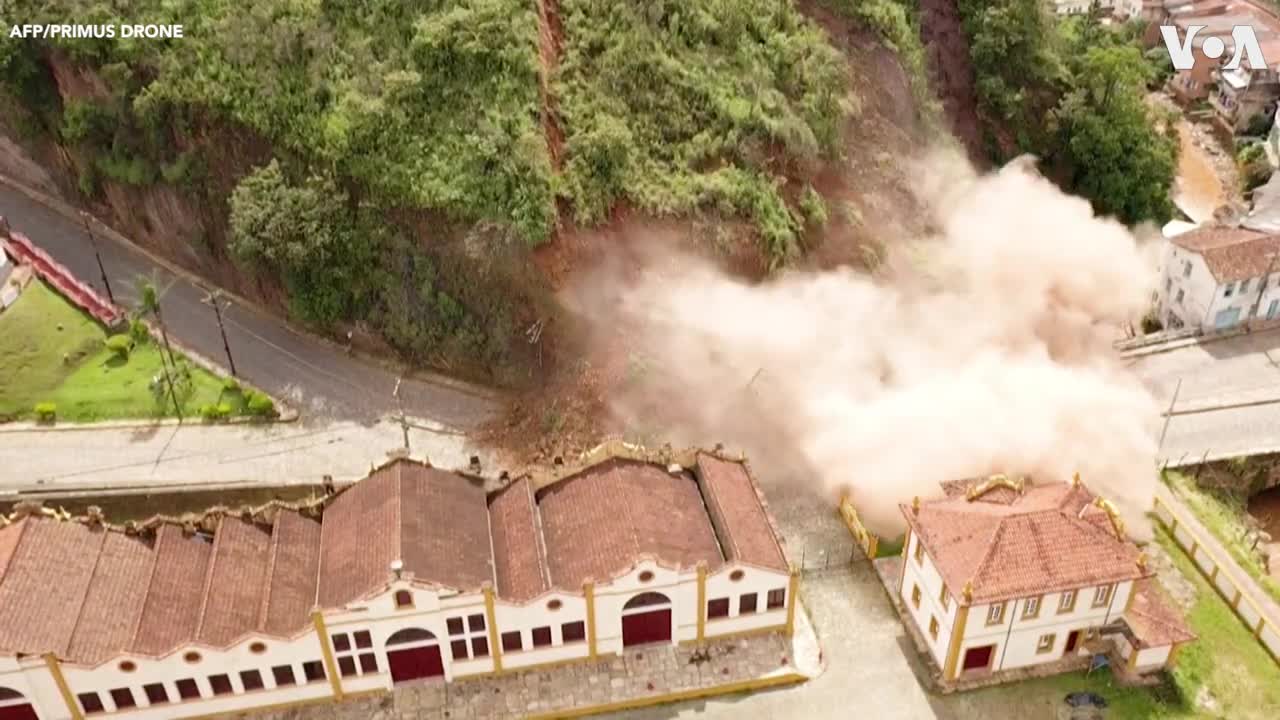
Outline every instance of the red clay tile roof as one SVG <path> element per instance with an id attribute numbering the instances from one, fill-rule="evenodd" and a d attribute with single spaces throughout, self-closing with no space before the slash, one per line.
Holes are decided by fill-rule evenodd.
<path id="1" fill-rule="evenodd" d="M 1117 537 L 1105 512 L 1089 504 L 1093 496 L 1082 486 L 1059 483 L 1027 486 L 1021 496 L 1011 503 L 971 501 L 962 495 L 922 503 L 917 514 L 907 504 L 899 507 L 952 592 L 959 596 L 966 583 L 971 583 L 972 604 L 982 603 L 1134 579 L 1148 575 L 1136 564 L 1140 553 L 1135 544 Z"/>
<path id="2" fill-rule="evenodd" d="M 205 581 L 209 558 L 212 553 L 212 541 L 201 534 L 185 535 L 183 528 L 167 524 L 157 530 L 155 544 L 155 565 L 146 596 L 142 613 L 131 649 L 140 654 L 156 656 L 165 654 L 195 637 L 199 625 L 204 597 Z"/>
<path id="3" fill-rule="evenodd" d="M 1144 648 L 1165 646 L 1195 640 L 1196 636 L 1187 625 L 1182 614 L 1159 586 L 1155 578 L 1144 578 L 1136 582 L 1134 589 L 1135 596 L 1124 617 L 1125 622 L 1136 637 L 1140 646 Z"/>
<path id="4" fill-rule="evenodd" d="M 1280 269 L 1280 261 L 1272 265 L 1271 255 L 1280 251 L 1280 235 L 1272 235 L 1243 228 L 1213 226 L 1200 228 L 1178 235 L 1169 241 L 1186 250 L 1202 255 L 1214 279 L 1220 282 L 1231 282 L 1264 275 L 1270 269 Z"/>
<path id="5" fill-rule="evenodd" d="M 744 463 L 724 460 L 705 453 L 699 453 L 697 460 L 699 474 L 704 484 L 708 507 L 727 559 L 785 572 L 789 569 L 771 520 Z"/>
<path id="6" fill-rule="evenodd" d="M 413 462 L 394 462 L 378 469 L 368 478 L 339 495 L 323 513 L 319 606 L 336 608 L 391 582 L 391 562 L 401 560 L 405 577 L 460 590 L 478 590 L 485 581 L 493 582 L 492 553 L 488 524 L 488 512 L 483 488 L 462 476 Z"/>
<path id="7" fill-rule="evenodd" d="M 470 592 L 494 580 L 501 598 L 522 603 L 554 587 L 577 593 L 588 576 L 604 582 L 631 567 L 641 554 L 684 569 L 704 560 L 712 570 L 725 561 L 702 493 L 712 500 L 729 555 L 745 562 L 786 570 L 768 516 L 745 466 L 704 456 L 697 461 L 704 487 L 686 470 L 674 475 L 654 464 L 625 460 L 603 462 L 543 489 L 535 499 L 533 481 L 522 478 L 487 502 L 482 488 L 469 479 L 409 461 L 393 462 L 327 502 L 317 520 L 300 510 L 281 507 L 248 520 L 218 512 L 200 522 L 213 533 L 194 532 L 164 519 L 134 535 L 118 529 L 30 514 L 0 528 L 0 654 L 53 652 L 68 662 L 95 665 L 121 654 L 163 656 L 193 642 L 225 648 L 249 634 L 290 637 L 306 629 L 313 608 L 343 605 L 389 583 L 391 560 L 402 559 L 405 577 Z"/>
<path id="8" fill-rule="evenodd" d="M 224 647 L 248 633 L 257 629 L 259 613 L 267 587 L 266 580 L 272 542 L 269 528 L 263 528 L 247 521 L 232 517 L 224 517 L 217 530 L 208 572 L 200 624 L 196 636 L 198 641 L 216 647 Z"/>
<path id="9" fill-rule="evenodd" d="M 26 653 L 56 652 L 63 654 L 70 643 L 106 532 L 93 532 L 81 524 L 27 520 L 3 529 L 0 533 L 21 533 L 0 582 L 0 648 Z"/>
<path id="10" fill-rule="evenodd" d="M 294 633 L 308 622 L 316 598 L 321 542 L 321 523 L 290 511 L 280 511 L 274 521 L 271 558 L 266 581 L 268 585 L 259 614 L 258 627 L 260 631 L 273 636 L 286 636 Z"/>
<path id="11" fill-rule="evenodd" d="M 65 657 L 80 659 L 87 664 L 96 664 L 108 659 L 130 645 L 143 609 L 143 602 L 152 573 L 155 555 L 150 544 L 142 539 L 119 532 L 107 532 L 83 608 Z"/>
<path id="12" fill-rule="evenodd" d="M 606 581 L 632 567 L 639 556 L 647 554 L 663 564 L 689 569 L 704 560 L 711 571 L 723 564 L 723 557 L 695 479 L 686 473 L 672 474 L 652 464 L 614 459 L 600 464 L 539 491 L 538 500 L 552 584 L 557 588 L 577 591 L 587 580 Z"/>
<path id="13" fill-rule="evenodd" d="M 490 498 L 489 509 L 497 579 L 496 590 L 502 598 L 522 603 L 532 599 L 551 589 L 538 513 L 531 481 L 523 477 Z"/>

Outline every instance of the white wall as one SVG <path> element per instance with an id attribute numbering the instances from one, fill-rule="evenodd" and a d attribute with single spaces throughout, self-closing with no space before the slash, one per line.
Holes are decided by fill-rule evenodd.
<path id="1" fill-rule="evenodd" d="M 742 564 L 728 564 L 706 577 L 706 597 L 708 602 L 721 598 L 729 598 L 729 617 L 708 619 L 705 628 L 706 637 L 711 637 L 781 626 L 786 623 L 786 606 L 790 580 L 789 575 Z M 755 613 L 741 614 L 740 609 L 742 595 L 755 594 L 757 605 Z M 773 590 L 784 590 L 784 601 L 782 607 L 767 610 L 768 593 Z M 736 580 L 732 579 L 737 571 L 742 575 Z"/>
<path id="2" fill-rule="evenodd" d="M 1023 616 L 1029 598 L 1022 598 L 1006 601 L 1002 622 L 987 625 L 991 604 L 974 605 L 970 610 L 957 663 L 957 674 L 962 670 L 965 653 L 971 648 L 991 645 L 995 647 L 990 670 L 997 672 L 1058 660 L 1063 657 L 1068 636 L 1073 631 L 1080 631 L 1077 648 L 1082 646 L 1086 631 L 1121 617 L 1132 588 L 1132 581 L 1119 583 L 1107 604 L 1097 608 L 1093 607 L 1095 587 L 1079 588 L 1073 610 L 1062 613 L 1058 611 L 1063 593 L 1050 593 L 1043 596 L 1038 616 L 1028 618 Z M 1052 647 L 1048 652 L 1037 652 L 1040 637 L 1048 634 L 1054 635 Z"/>
<path id="3" fill-rule="evenodd" d="M 905 577 L 901 591 L 903 602 L 929 649 L 930 653 L 940 668 L 945 668 L 945 661 L 954 623 L 958 610 L 957 596 L 960 590 L 947 588 L 951 597 L 947 609 L 942 608 L 940 597 L 944 583 L 927 552 L 922 555 L 922 563 L 916 561 L 915 555 L 919 540 L 915 533 L 911 533 L 905 559 Z M 912 589 L 918 586 L 921 590 L 920 604 L 917 609 L 912 602 Z M 937 618 L 939 627 L 936 638 L 931 638 L 929 627 L 931 618 Z"/>
<path id="4" fill-rule="evenodd" d="M 1250 317 L 1254 303 L 1258 301 L 1260 276 L 1249 279 L 1247 290 L 1240 292 L 1240 282 L 1233 283 L 1231 296 L 1226 296 L 1226 284 L 1220 284 L 1214 279 L 1201 255 L 1190 252 L 1166 241 L 1161 282 L 1158 291 L 1158 301 L 1161 321 L 1169 329 L 1169 313 L 1175 314 L 1188 327 L 1214 328 L 1215 320 L 1220 311 L 1239 308 L 1239 322 L 1243 322 Z M 1280 273 L 1273 273 L 1254 317 L 1265 318 L 1271 301 L 1280 301 Z M 1191 268 L 1190 275 L 1185 275 L 1188 263 Z M 1182 301 L 1177 300 L 1180 289 L 1183 293 Z M 1280 319 L 1279 303 L 1276 317 Z"/>
<path id="5" fill-rule="evenodd" d="M 1158 647 L 1146 648 L 1139 651 L 1136 667 L 1139 671 L 1164 666 L 1168 660 L 1172 650 L 1172 646 L 1162 646 Z"/>
<path id="6" fill-rule="evenodd" d="M 501 654 L 504 670 L 589 656 L 586 599 L 583 593 L 551 592 L 522 605 L 495 600 L 496 641 L 490 633 L 483 593 L 446 594 L 397 581 L 375 596 L 325 616 L 328 635 L 345 634 L 351 639 L 350 651 L 334 650 L 335 666 L 344 655 L 356 658 L 357 675 L 338 678 L 345 694 L 393 687 L 386 656 L 388 639 L 401 629 L 418 628 L 432 632 L 440 648 L 446 680 L 494 671 L 503 632 L 520 631 L 523 651 Z M 310 628 L 292 640 L 246 637 L 227 650 L 195 646 L 184 647 L 163 658 L 120 656 L 94 668 L 63 664 L 63 673 L 73 693 L 97 692 L 107 713 L 116 710 L 109 691 L 119 688 L 131 688 L 138 707 L 123 714 L 143 720 L 160 720 L 237 711 L 259 706 L 329 697 L 333 691 L 328 680 L 306 684 L 302 662 L 324 660 L 319 636 Z M 644 592 L 658 592 L 672 600 L 672 643 L 697 639 L 698 606 L 697 571 L 676 572 L 644 559 L 619 579 L 595 587 L 595 614 L 598 655 L 622 652 L 622 610 L 627 601 Z M 786 606 L 767 610 L 768 591 L 780 589 L 789 592 L 789 574 L 733 563 L 706 577 L 707 600 L 730 597 L 730 616 L 707 622 L 706 633 L 711 636 L 782 626 L 786 623 Z M 19 691 L 30 699 L 45 720 L 70 718 L 56 685 L 41 658 L 0 658 L 0 685 Z M 454 660 L 450 644 L 453 639 L 466 638 L 470 657 L 473 637 L 485 637 L 488 656 Z M 143 685 L 163 683 L 171 703 L 149 707 Z M 272 667 L 291 664 L 298 685 L 276 689 Z M 175 682 L 188 677 L 196 681 L 203 699 L 181 701 Z M 235 693 L 214 697 L 208 677 L 226 673 Z M 239 672 L 257 669 L 265 688 L 245 693 Z M 583 621 L 585 634 L 582 641 L 564 643 L 563 625 Z M 532 630 L 550 626 L 552 645 L 533 649 Z M 740 597 L 745 594 L 757 595 L 757 612 L 741 614 Z M 464 635 L 450 637 L 447 620 L 454 617 L 464 618 Z M 366 672 L 359 662 L 360 654 L 374 653 L 378 670 Z M 485 617 L 485 630 L 472 632 L 466 619 L 476 614 Z M 354 632 L 369 631 L 371 647 L 356 648 Z M 412 606 L 396 607 L 396 591 L 411 592 Z M 185 662 L 184 654 L 193 650 L 201 655 L 197 663 Z M 254 641 L 265 643 L 266 649 L 256 654 L 249 649 Z M 121 670 L 120 662 L 127 659 L 136 665 L 132 671 Z M 551 610 L 550 601 L 559 601 L 559 609 Z"/>

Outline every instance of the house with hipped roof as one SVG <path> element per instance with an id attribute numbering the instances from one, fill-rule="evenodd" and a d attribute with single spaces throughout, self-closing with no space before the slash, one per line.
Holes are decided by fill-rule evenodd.
<path id="1" fill-rule="evenodd" d="M 1056 663 L 1064 670 L 1095 652 L 1090 643 L 1108 642 L 1133 674 L 1163 669 L 1177 646 L 1194 639 L 1180 615 L 1154 583 L 1144 555 L 1125 535 L 1123 524 L 1111 504 L 1096 497 L 1077 479 L 1071 483 L 1033 484 L 1026 480 L 998 476 L 943 483 L 945 498 L 899 506 L 908 525 L 897 591 L 909 622 L 940 672 L 943 685 L 955 685 Z"/>
<path id="2" fill-rule="evenodd" d="M 1242 226 L 1204 226 L 1170 237 L 1165 245 L 1161 268 L 1161 279 L 1155 295 L 1155 303 L 1159 318 L 1166 329 L 1197 328 L 1207 330 L 1226 330 L 1248 322 L 1262 322 L 1280 319 L 1280 234 L 1249 227 L 1251 220 L 1247 218 Z"/>
<path id="3" fill-rule="evenodd" d="M 209 716 L 381 692 L 425 678 L 451 680 L 614 656 L 637 645 L 699 642 L 742 633 L 791 632 L 796 608 L 796 584 L 771 517 L 745 461 L 716 451 L 652 452 L 615 442 L 594 452 L 578 464 L 528 473 L 489 493 L 478 478 L 405 459 L 392 460 L 349 488 L 312 502 L 286 503 L 113 525 L 97 511 L 76 518 L 28 504 L 0 518 L 0 720 L 76 720 L 104 714 L 146 720 Z"/>

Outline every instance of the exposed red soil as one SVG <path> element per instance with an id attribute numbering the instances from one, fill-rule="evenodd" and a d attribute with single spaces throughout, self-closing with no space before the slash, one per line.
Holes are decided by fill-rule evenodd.
<path id="1" fill-rule="evenodd" d="M 543 110 L 542 115 L 542 122 L 553 167 L 556 171 L 560 170 L 563 160 L 564 135 L 558 120 L 555 97 L 552 86 L 562 48 L 563 28 L 560 20 L 557 0 L 538 0 L 540 77 Z"/>
<path id="2" fill-rule="evenodd" d="M 966 148 L 975 164 L 985 162 L 981 127 L 977 109 L 974 74 L 967 40 L 955 0 L 920 0 L 919 6 L 922 42 L 927 53 L 932 85 L 940 97 L 953 132 Z"/>

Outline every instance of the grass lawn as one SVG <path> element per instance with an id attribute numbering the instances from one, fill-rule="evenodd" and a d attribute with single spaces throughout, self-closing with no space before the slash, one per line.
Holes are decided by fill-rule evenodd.
<path id="1" fill-rule="evenodd" d="M 1199 487 L 1192 478 L 1177 472 L 1165 472 L 1165 482 L 1184 501 L 1197 517 L 1224 545 L 1241 566 L 1276 600 L 1280 602 L 1280 583 L 1266 573 L 1260 563 L 1260 559 L 1251 552 L 1243 540 L 1248 529 L 1242 518 L 1247 512 L 1244 498 L 1235 498 Z"/>
<path id="2" fill-rule="evenodd" d="M 1280 669 L 1163 530 L 1158 530 L 1156 541 L 1169 553 L 1179 571 L 1196 587 L 1196 600 L 1187 618 L 1199 640 L 1178 650 L 1175 665 L 1165 684 L 1152 689 L 1115 687 L 1109 672 L 1101 671 L 1088 676 L 1074 673 L 968 693 L 973 709 L 987 707 L 1016 708 L 1023 714 L 1057 710 L 1068 691 L 1092 691 L 1107 699 L 1109 720 L 1228 718 L 1235 720 L 1273 720 L 1280 717 Z M 1196 698 L 1206 699 L 1206 707 L 1201 707 Z"/>
<path id="3" fill-rule="evenodd" d="M 138 344 L 125 361 L 117 357 L 103 345 L 107 331 L 41 282 L 30 284 L 16 303 L 0 316 L 0 419 L 31 419 L 35 403 L 55 402 L 58 421 L 91 421 L 166 417 L 174 415 L 171 400 L 158 405 L 149 387 L 150 380 L 161 372 L 161 356 L 157 344 L 148 341 Z M 241 392 L 224 390 L 221 379 L 195 365 L 191 366 L 191 394 L 182 405 L 184 417 L 198 417 L 198 409 L 205 404 L 226 402 L 237 415 L 243 410 Z"/>

